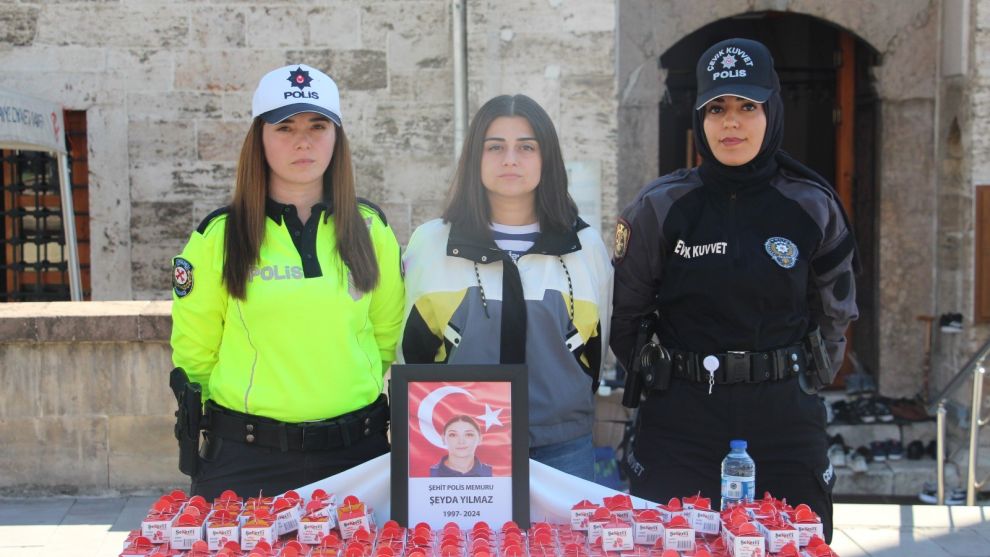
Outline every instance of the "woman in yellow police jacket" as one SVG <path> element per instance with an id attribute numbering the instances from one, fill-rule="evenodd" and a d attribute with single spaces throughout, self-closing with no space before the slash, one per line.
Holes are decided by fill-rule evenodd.
<path id="1" fill-rule="evenodd" d="M 328 75 L 300 63 L 274 70 L 262 78 L 253 98 L 253 121 L 242 146 L 232 204 L 209 215 L 191 236 L 181 255 L 173 259 L 173 362 L 203 389 L 206 425 L 197 470 L 192 477 L 192 492 L 211 498 L 228 488 L 244 495 L 276 494 L 339 472 L 387 452 L 388 408 L 382 393 L 383 374 L 393 360 L 402 321 L 404 293 L 399 267 L 399 246 L 380 209 L 356 197 L 350 153 L 342 125 L 337 86 Z"/>

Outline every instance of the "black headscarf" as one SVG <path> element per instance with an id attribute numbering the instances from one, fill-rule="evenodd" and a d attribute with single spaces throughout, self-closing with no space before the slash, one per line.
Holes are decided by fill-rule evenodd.
<path id="1" fill-rule="evenodd" d="M 774 73 L 774 89 L 770 97 L 762 104 L 766 117 L 766 129 L 760 151 L 750 162 L 739 166 L 728 166 L 719 162 L 709 147 L 703 124 L 706 106 L 694 111 L 693 118 L 694 139 L 696 148 L 703 160 L 698 170 L 705 185 L 729 191 L 734 191 L 767 184 L 778 168 L 777 156 L 782 145 L 784 125 L 784 112 L 779 81 Z"/>
<path id="2" fill-rule="evenodd" d="M 778 75 L 773 71 L 773 91 L 767 101 L 762 105 L 766 116 L 767 125 L 761 149 L 753 160 L 740 166 L 728 166 L 719 162 L 709 147 L 703 124 L 705 107 L 694 111 L 693 118 L 694 140 L 697 151 L 702 157 L 699 173 L 705 185 L 728 193 L 767 185 L 775 173 L 782 168 L 818 183 L 831 193 L 836 200 L 842 218 L 848 230 L 852 230 L 851 223 L 831 184 L 822 176 L 781 149 L 784 125 L 784 112 Z M 858 254 L 858 248 L 854 247 L 853 267 L 857 274 L 861 268 Z"/>

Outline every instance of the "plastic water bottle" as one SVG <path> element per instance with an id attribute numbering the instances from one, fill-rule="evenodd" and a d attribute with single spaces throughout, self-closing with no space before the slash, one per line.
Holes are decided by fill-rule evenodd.
<path id="1" fill-rule="evenodd" d="M 730 445 L 730 452 L 721 463 L 721 508 L 724 509 L 728 506 L 744 502 L 750 502 L 754 501 L 756 464 L 746 451 L 747 445 L 746 440 L 731 440 Z"/>

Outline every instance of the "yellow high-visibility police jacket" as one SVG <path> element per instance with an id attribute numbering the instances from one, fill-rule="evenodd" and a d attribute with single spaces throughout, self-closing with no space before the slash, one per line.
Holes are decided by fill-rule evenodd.
<path id="1" fill-rule="evenodd" d="M 292 423 L 333 418 L 361 408 L 375 401 L 382 391 L 383 374 L 394 358 L 403 319 L 404 296 L 398 243 L 381 211 L 361 199 L 359 210 L 369 228 L 380 272 L 378 286 L 366 294 L 349 284 L 349 273 L 336 251 L 334 216 L 324 203 L 315 206 L 305 226 L 300 223 L 295 207 L 268 200 L 266 207 L 266 229 L 257 265 L 251 269 L 244 301 L 231 297 L 221 282 L 227 209 L 216 210 L 199 225 L 180 255 L 173 259 L 172 349 L 174 365 L 185 369 L 191 381 L 201 383 L 204 398 L 231 410 Z"/>

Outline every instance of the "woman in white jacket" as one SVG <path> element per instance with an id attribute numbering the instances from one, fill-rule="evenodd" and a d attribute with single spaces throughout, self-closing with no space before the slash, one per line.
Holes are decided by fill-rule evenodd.
<path id="1" fill-rule="evenodd" d="M 525 95 L 503 95 L 486 102 L 472 121 L 442 218 L 425 223 L 413 233 L 403 259 L 406 275 L 407 313 L 400 353 L 406 363 L 527 364 L 529 376 L 529 441 L 531 458 L 589 481 L 594 477 L 593 424 L 593 399 L 607 342 L 613 275 L 608 253 L 596 228 L 584 222 L 567 190 L 567 178 L 557 135 L 549 115 L 534 101 Z"/>

